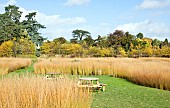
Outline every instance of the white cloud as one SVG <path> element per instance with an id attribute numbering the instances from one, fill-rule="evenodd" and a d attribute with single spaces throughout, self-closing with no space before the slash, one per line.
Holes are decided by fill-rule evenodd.
<path id="1" fill-rule="evenodd" d="M 15 5 L 17 3 L 16 0 L 10 0 L 5 3 L 0 3 L 0 6 L 4 6 L 2 7 L 9 5 Z"/>
<path id="2" fill-rule="evenodd" d="M 165 7 L 170 6 L 170 0 L 144 0 L 144 1 L 136 7 L 139 9 L 148 9 L 161 8 Z"/>
<path id="3" fill-rule="evenodd" d="M 47 15 L 36 10 L 34 10 L 28 11 L 23 8 L 19 8 L 21 9 L 19 10 L 23 12 L 21 20 L 24 20 L 25 19 L 25 15 L 27 15 L 29 13 L 33 12 L 37 12 L 37 14 L 35 18 L 37 21 L 48 26 L 52 26 L 65 25 L 71 25 L 85 23 L 86 21 L 86 19 L 82 17 L 75 17 L 65 18 L 61 18 L 61 16 L 59 15 Z"/>
<path id="4" fill-rule="evenodd" d="M 15 0 L 9 0 L 5 5 L 5 6 L 10 5 L 14 5 L 18 2 Z"/>
<path id="5" fill-rule="evenodd" d="M 104 23 L 100 23 L 102 24 L 94 25 L 96 26 L 84 24 L 78 24 L 74 26 L 58 27 L 56 26 L 54 29 L 51 25 L 50 28 L 50 29 L 40 31 L 42 32 L 44 36 L 48 36 L 48 39 L 51 40 L 58 37 L 63 36 L 68 40 L 72 38 L 72 31 L 78 29 L 80 29 L 85 30 L 90 32 L 92 37 L 94 38 L 92 39 L 96 39 L 98 35 L 105 36 L 111 32 L 113 31 L 112 26 L 110 24 Z"/>
<path id="6" fill-rule="evenodd" d="M 74 26 L 78 26 L 84 24 L 86 21 L 86 19 L 82 17 L 75 17 L 67 18 L 63 18 L 59 15 L 46 15 L 42 13 L 39 13 L 38 11 L 36 18 L 38 22 L 46 26 L 46 29 L 44 30 L 42 30 L 42 34 L 46 37 L 48 37 L 49 40 L 50 38 L 50 40 L 60 36 L 63 36 L 68 39 L 70 38 L 71 32 L 72 30 L 69 29 L 72 28 Z"/>
<path id="7" fill-rule="evenodd" d="M 89 3 L 91 1 L 89 0 L 66 0 L 68 1 L 64 3 L 64 6 L 68 6 L 79 5 L 85 5 Z"/>
<path id="8" fill-rule="evenodd" d="M 40 30 L 40 31 L 44 37 L 49 37 L 47 38 L 51 40 L 57 37 L 62 36 L 66 37 L 68 39 L 70 38 L 72 30 L 75 30 L 70 28 L 74 28 L 74 26 L 80 26 L 84 24 L 85 22 L 86 24 L 86 19 L 83 17 L 72 17 L 62 18 L 62 16 L 58 15 L 47 15 L 36 10 L 32 10 L 30 11 L 29 9 L 29 11 L 23 8 L 19 8 L 21 9 L 19 10 L 23 12 L 21 19 L 22 20 L 26 19 L 25 18 L 25 14 L 26 15 L 29 13 L 33 12 L 37 12 L 37 15 L 35 17 L 36 20 L 43 25 L 47 26 L 46 27 L 46 29 L 44 29 Z"/>
<path id="9" fill-rule="evenodd" d="M 126 32 L 127 31 L 135 35 L 139 33 L 139 32 L 143 33 L 146 37 L 151 37 L 151 38 L 155 37 L 159 38 L 163 38 L 165 37 L 170 38 L 170 37 L 166 37 L 169 36 L 170 32 L 170 27 L 163 23 L 159 23 L 150 21 L 149 20 L 145 20 L 145 21 L 137 23 L 131 23 L 120 25 L 115 28 L 115 30 L 122 30 Z"/>
<path id="10" fill-rule="evenodd" d="M 82 17 L 78 17 L 66 18 L 61 18 L 61 16 L 59 15 L 53 15 L 49 16 L 41 13 L 37 13 L 37 20 L 40 22 L 45 24 L 46 25 L 54 26 L 52 25 L 56 26 L 61 25 L 71 25 L 85 23 L 86 21 L 86 19 Z"/>
<path id="11" fill-rule="evenodd" d="M 28 13 L 34 12 L 38 12 L 39 11 L 33 10 L 29 11 L 21 7 L 19 7 L 19 11 L 23 12 L 20 20 L 22 21 L 25 20 L 25 16 L 29 14 Z"/>
<path id="12" fill-rule="evenodd" d="M 86 25 L 88 24 L 84 25 L 71 28 L 70 27 L 70 32 L 69 30 L 70 34 L 73 30 L 78 29 L 80 29 L 85 30 L 90 32 L 93 39 L 96 39 L 98 35 L 104 36 L 108 36 L 106 35 L 113 31 L 113 26 L 111 24 L 105 23 L 100 23 L 96 25 Z"/>
<path id="13" fill-rule="evenodd" d="M 152 17 L 157 17 L 165 15 L 170 15 L 170 10 L 166 11 L 156 11 L 155 13 L 151 13 Z"/>

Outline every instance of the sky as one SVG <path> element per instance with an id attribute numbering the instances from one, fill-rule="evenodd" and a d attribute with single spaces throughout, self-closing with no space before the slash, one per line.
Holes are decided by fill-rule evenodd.
<path id="1" fill-rule="evenodd" d="M 4 7 L 9 5 L 14 5 L 18 6 L 23 13 L 21 20 L 24 20 L 26 14 L 33 12 L 37 12 L 36 19 L 38 22 L 46 26 L 46 29 L 40 30 L 43 37 L 47 37 L 49 41 L 59 37 L 64 37 L 68 40 L 72 38 L 72 31 L 78 29 L 89 31 L 94 39 L 99 35 L 106 36 L 110 33 L 112 33 L 116 30 L 122 30 L 125 32 L 129 32 L 134 35 L 138 34 L 139 32 L 143 33 L 145 37 L 148 37 L 154 39 L 158 39 L 163 41 L 166 37 L 170 42 L 170 0 L 0 0 L 0 13 L 4 13 Z"/>

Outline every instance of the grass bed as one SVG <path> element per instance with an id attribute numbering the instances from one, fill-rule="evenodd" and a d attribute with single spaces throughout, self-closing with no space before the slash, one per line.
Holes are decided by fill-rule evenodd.
<path id="1" fill-rule="evenodd" d="M 26 68 L 27 67 L 31 65 L 32 61 L 31 59 L 27 58 L 0 58 L 0 75 L 4 75 L 17 70 L 20 69 Z"/>
<path id="2" fill-rule="evenodd" d="M 52 80 L 48 80 L 41 76 L 20 76 L 18 77 L 17 75 L 12 77 L 0 79 L 0 108 L 89 108 L 91 105 L 91 93 L 90 93 L 86 91 L 79 90 L 76 85 L 77 83 L 76 84 L 77 80 L 71 79 L 65 76 L 61 79 Z"/>

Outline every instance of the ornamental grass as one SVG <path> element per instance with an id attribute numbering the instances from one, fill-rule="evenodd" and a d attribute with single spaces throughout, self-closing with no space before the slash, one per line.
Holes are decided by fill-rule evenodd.
<path id="1" fill-rule="evenodd" d="M 90 108 L 92 100 L 92 96 L 91 93 L 84 90 L 79 90 L 76 84 L 77 84 L 77 80 L 71 79 L 65 76 L 65 77 L 53 80 L 49 79 L 45 79 L 41 76 L 23 76 L 18 77 L 16 76 L 14 77 L 1 79 L 0 82 L 0 108 Z"/>
<path id="2" fill-rule="evenodd" d="M 8 73 L 16 70 L 19 69 L 27 67 L 30 65 L 31 65 L 32 61 L 31 59 L 27 58 L 0 58 L 0 75 L 8 74 Z"/>

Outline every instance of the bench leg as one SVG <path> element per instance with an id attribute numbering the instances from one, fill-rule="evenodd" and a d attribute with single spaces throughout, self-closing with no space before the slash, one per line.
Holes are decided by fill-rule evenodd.
<path id="1" fill-rule="evenodd" d="M 102 86 L 102 91 L 105 91 L 105 86 Z"/>

